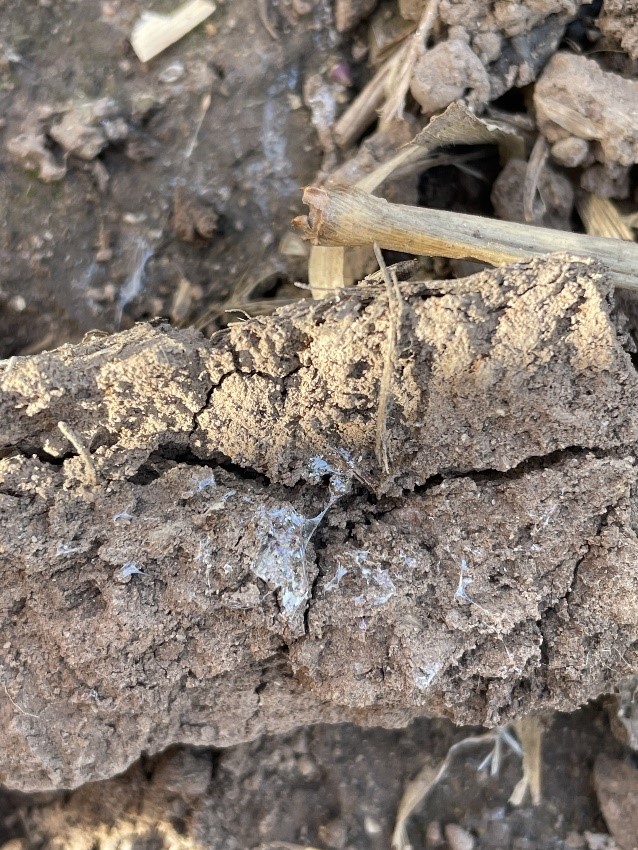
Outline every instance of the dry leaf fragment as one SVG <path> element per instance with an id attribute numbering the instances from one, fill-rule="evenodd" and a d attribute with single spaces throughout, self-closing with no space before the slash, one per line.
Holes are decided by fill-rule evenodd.
<path id="1" fill-rule="evenodd" d="M 453 145 L 475 145 L 494 144 L 498 146 L 501 153 L 501 158 L 505 161 L 512 157 L 525 158 L 525 140 L 523 134 L 512 126 L 493 119 L 484 119 L 477 116 L 461 100 L 451 104 L 440 114 L 433 117 L 425 128 L 418 133 L 414 140 L 415 145 L 426 147 L 431 151 L 438 147 Z"/>
<path id="2" fill-rule="evenodd" d="M 635 272 L 638 262 L 638 247 L 635 243 L 553 230 L 441 210 L 420 208 L 393 204 L 355 188 L 326 188 L 307 187 L 302 200 L 310 207 L 310 214 L 293 219 L 293 227 L 314 245 L 340 246 L 367 245 L 377 242 L 382 248 L 423 256 L 443 256 L 459 259 L 469 258 L 495 265 L 512 261 L 516 262 L 559 251 L 582 257 L 595 257 L 608 268 L 612 282 L 622 288 L 638 290 L 638 280 Z"/>

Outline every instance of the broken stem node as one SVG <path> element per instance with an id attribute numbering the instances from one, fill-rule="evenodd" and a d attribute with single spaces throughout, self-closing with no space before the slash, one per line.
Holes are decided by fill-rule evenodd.
<path id="1" fill-rule="evenodd" d="M 302 200 L 310 207 L 309 215 L 295 218 L 292 225 L 313 244 L 345 247 L 378 244 L 380 248 L 418 255 L 477 260 L 495 265 L 526 260 L 556 252 L 597 259 L 608 268 L 616 285 L 622 288 L 638 290 L 638 246 L 633 242 L 561 231 L 440 210 L 394 204 L 354 188 L 330 188 L 307 187 Z"/>

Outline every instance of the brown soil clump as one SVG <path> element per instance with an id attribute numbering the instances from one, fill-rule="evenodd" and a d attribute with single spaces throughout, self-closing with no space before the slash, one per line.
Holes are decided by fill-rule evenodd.
<path id="1" fill-rule="evenodd" d="M 73 786 L 120 771 L 143 751 L 154 752 L 173 742 L 223 746 L 318 721 L 397 724 L 423 712 L 490 726 L 541 708 L 569 709 L 610 688 L 635 661 L 635 561 L 638 551 L 632 516 L 638 380 L 613 326 L 605 275 L 593 264 L 558 257 L 479 274 L 463 281 L 402 284 L 404 306 L 385 424 L 390 474 L 377 461 L 378 398 L 389 312 L 383 291 L 363 285 L 343 299 L 293 305 L 270 319 L 237 324 L 208 343 L 195 332 L 142 326 L 116 336 L 4 363 L 1 398 L 5 459 L 0 462 L 5 576 L 1 601 L 8 700 L 4 702 L 3 782 L 25 789 Z"/>

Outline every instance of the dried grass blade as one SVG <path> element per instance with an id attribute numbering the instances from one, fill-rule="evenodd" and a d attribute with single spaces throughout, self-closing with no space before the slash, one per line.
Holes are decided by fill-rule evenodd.
<path id="1" fill-rule="evenodd" d="M 377 459 L 386 474 L 390 474 L 389 451 L 387 433 L 387 423 L 388 413 L 392 402 L 393 382 L 396 349 L 400 334 L 400 328 L 403 310 L 403 303 L 396 275 L 389 272 L 382 254 L 375 242 L 374 252 L 385 282 L 388 301 L 388 334 L 382 374 L 380 382 L 376 424 L 376 442 L 375 446 Z"/>
<path id="2" fill-rule="evenodd" d="M 635 240 L 632 229 L 619 213 L 617 208 L 611 200 L 587 193 L 577 195 L 576 202 L 577 209 L 588 234 L 595 236 L 620 239 L 631 241 Z"/>
<path id="3" fill-rule="evenodd" d="M 416 30 L 407 43 L 406 55 L 392 80 L 392 92 L 383 107 L 380 117 L 380 125 L 382 129 L 396 119 L 402 119 L 406 95 L 407 95 L 416 63 L 426 50 L 426 42 L 435 24 L 438 12 L 439 0 L 427 0 L 420 20 Z"/>
<path id="4" fill-rule="evenodd" d="M 548 145 L 544 136 L 538 135 L 527 164 L 523 189 L 523 201 L 524 217 L 527 222 L 539 221 L 545 211 L 545 205 L 541 197 L 539 206 L 535 209 L 535 203 L 540 179 L 549 155 Z"/>
<path id="5" fill-rule="evenodd" d="M 374 122 L 386 96 L 386 86 L 396 64 L 401 58 L 406 48 L 404 43 L 395 52 L 378 70 L 334 125 L 333 134 L 336 143 L 343 149 L 349 148 L 358 138 Z"/>
<path id="6" fill-rule="evenodd" d="M 454 758 L 459 752 L 489 743 L 495 743 L 497 732 L 489 732 L 482 735 L 466 737 L 450 747 L 445 757 L 438 767 L 426 765 L 407 786 L 398 807 L 391 845 L 392 850 L 406 850 L 409 846 L 406 827 L 408 819 L 438 782 L 445 776 Z"/>
<path id="7" fill-rule="evenodd" d="M 522 747 L 522 760 L 523 776 L 514 789 L 510 797 L 510 803 L 515 806 L 521 805 L 528 790 L 534 807 L 541 803 L 542 755 L 542 746 L 543 726 L 542 721 L 539 717 L 529 716 L 515 721 L 514 725 Z"/>

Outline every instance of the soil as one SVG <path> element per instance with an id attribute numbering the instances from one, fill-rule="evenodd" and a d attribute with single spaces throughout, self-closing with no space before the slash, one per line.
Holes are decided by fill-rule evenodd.
<path id="1" fill-rule="evenodd" d="M 397 809 L 405 784 L 426 765 L 440 763 L 450 746 L 475 730 L 455 728 L 447 722 L 419 719 L 403 730 L 363 729 L 353 725 L 321 725 L 219 751 L 173 748 L 156 759 L 143 759 L 119 778 L 87 786 L 74 793 L 25 796 L 14 794 L 4 799 L 15 813 L 4 835 L 28 833 L 29 846 L 89 850 L 93 847 L 175 848 L 198 847 L 226 850 L 257 846 L 280 850 L 309 846 L 331 848 L 360 847 L 383 850 L 389 847 Z M 557 714 L 547 725 L 545 741 L 544 798 L 540 806 L 512 808 L 507 800 L 520 775 L 520 760 L 512 753 L 506 755 L 498 777 L 478 769 L 490 747 L 485 746 L 456 761 L 449 775 L 416 811 L 407 828 L 413 847 L 446 847 L 445 841 L 432 841 L 452 823 L 477 836 L 476 850 L 587 848 L 586 836 L 603 838 L 606 831 L 591 780 L 596 754 L 603 753 L 613 764 L 620 756 L 620 746 L 609 732 L 600 703 L 571 715 Z"/>
<path id="2" fill-rule="evenodd" d="M 158 315 L 170 316 L 175 291 L 184 277 L 195 294 L 183 321 L 191 322 L 238 287 L 271 291 L 301 272 L 300 259 L 283 256 L 277 248 L 293 214 L 299 210 L 299 187 L 311 182 L 321 162 L 315 130 L 302 103 L 302 79 L 341 55 L 334 32 L 322 22 L 329 11 L 319 2 L 291 25 L 283 14 L 279 23 L 285 38 L 275 41 L 263 28 L 251 2 L 220 2 L 212 20 L 148 66 L 140 66 L 128 42 L 128 33 L 147 4 L 140 2 L 77 3 L 67 0 L 39 4 L 27 11 L 19 0 L 4 3 L 0 34 L 6 57 L 0 65 L 3 165 L 0 295 L 3 304 L 0 354 L 5 357 L 79 340 L 88 329 L 112 331 Z M 19 166 L 25 159 L 9 153 L 6 144 L 19 136 L 48 134 L 46 146 L 58 167 L 67 164 L 64 179 L 44 184 L 35 172 Z M 108 100 L 110 122 L 120 121 L 121 134 L 111 142 L 100 133 L 105 119 L 67 113 L 69 106 Z M 192 222 L 185 223 L 184 199 L 201 210 Z M 155 11 L 171 10 L 173 3 L 155 3 Z M 210 97 L 210 106 L 203 115 L 202 100 Z"/>
<path id="3" fill-rule="evenodd" d="M 339 152 L 330 127 L 366 80 L 367 16 L 389 22 L 397 4 L 360 0 L 219 0 L 211 19 L 148 65 L 138 63 L 127 38 L 147 2 L 5 1 L 0 24 L 0 340 L 1 479 L 0 610 L 2 625 L 0 848 L 59 848 L 388 848 L 403 790 L 425 765 L 435 769 L 455 742 L 533 712 L 543 724 L 543 801 L 510 803 L 522 764 L 506 744 L 499 772 L 479 768 L 492 744 L 459 758 L 407 822 L 410 845 L 416 848 L 543 850 L 636 848 L 638 726 L 635 709 L 637 655 L 635 458 L 638 429 L 634 346 L 602 268 L 562 257 L 457 281 L 405 282 L 397 368 L 384 430 L 390 474 L 379 460 L 377 388 L 388 332 L 388 303 L 378 279 L 336 301 L 310 302 L 293 281 L 307 281 L 308 250 L 288 229 L 300 207 L 300 187 L 332 173 L 347 184 L 391 154 L 452 100 L 519 113 L 533 105 L 553 163 L 539 178 L 546 226 L 579 228 L 572 201 L 578 188 L 612 199 L 634 198 L 636 150 L 635 9 L 606 0 L 599 25 L 609 39 L 600 55 L 573 55 L 592 48 L 598 3 L 441 0 L 433 47 L 417 64 L 407 122 L 371 134 L 358 151 Z M 445 167 L 395 180 L 383 194 L 404 203 L 424 202 L 522 220 L 525 161 L 511 159 L 494 186 L 495 158 L 484 169 Z M 230 325 L 227 309 L 257 314 L 284 306 L 277 316 Z M 400 0 L 404 19 L 419 20 L 422 0 Z M 176 3 L 157 0 L 153 11 L 172 11 Z"/>

